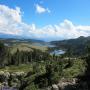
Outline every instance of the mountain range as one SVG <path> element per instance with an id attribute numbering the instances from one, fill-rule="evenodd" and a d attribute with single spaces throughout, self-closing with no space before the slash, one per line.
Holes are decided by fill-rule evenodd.
<path id="1" fill-rule="evenodd" d="M 90 43 L 90 36 L 87 37 L 81 36 L 79 38 L 64 40 L 55 41 L 47 42 L 51 45 L 52 45 L 56 46 L 51 48 L 56 49 L 57 49 L 60 50 L 58 49 L 69 51 L 74 55 L 81 55 L 86 54 L 86 49 L 87 47 Z M 26 38 L 19 36 L 12 35 L 6 34 L 4 34 L 0 33 L 0 40 L 4 42 L 5 43 L 9 44 L 16 43 L 22 43 L 20 42 L 27 43 L 39 43 L 45 45 L 43 44 L 47 44 L 48 43 L 42 40 L 32 39 Z"/>

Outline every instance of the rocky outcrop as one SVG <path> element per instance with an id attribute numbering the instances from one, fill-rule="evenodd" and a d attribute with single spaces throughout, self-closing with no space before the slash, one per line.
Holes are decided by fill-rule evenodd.
<path id="1" fill-rule="evenodd" d="M 54 84 L 53 83 L 51 90 L 59 90 L 59 89 L 58 85 Z"/>
<path id="2" fill-rule="evenodd" d="M 77 80 L 76 78 L 70 79 L 68 79 L 62 78 L 59 82 L 58 84 L 53 84 L 51 88 L 51 90 L 73 90 L 71 89 L 75 87 L 72 87 L 76 84 Z"/>
<path id="3" fill-rule="evenodd" d="M 72 86 L 76 84 L 77 79 L 76 78 L 68 79 L 63 78 L 59 81 L 58 86 L 60 88 L 62 89 L 60 90 L 65 90 L 63 89 L 67 86 Z"/>

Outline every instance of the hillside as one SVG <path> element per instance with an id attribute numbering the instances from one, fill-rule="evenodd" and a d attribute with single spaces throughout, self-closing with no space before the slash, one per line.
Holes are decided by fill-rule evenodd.
<path id="1" fill-rule="evenodd" d="M 87 73 L 85 74 L 87 68 L 86 66 L 87 62 L 85 61 L 88 59 L 84 58 L 79 58 L 75 56 L 73 58 L 71 54 L 67 57 L 62 54 L 60 55 L 54 55 L 56 54 L 51 55 L 49 52 L 48 48 L 50 48 L 54 50 L 58 49 L 60 52 L 60 49 L 69 50 L 67 49 L 72 48 L 72 52 L 76 52 L 75 51 L 73 46 L 86 45 L 89 41 L 89 36 L 88 39 L 84 37 L 80 37 L 76 39 L 75 39 L 60 41 L 51 42 L 52 44 L 50 44 L 46 42 L 38 41 L 36 43 L 36 41 L 17 39 L 1 39 L 0 46 L 0 68 L 0 80 L 1 86 L 0 88 L 7 88 L 8 85 L 8 88 L 16 88 L 16 90 L 52 90 L 53 86 L 55 85 L 62 90 L 66 90 L 68 89 L 63 89 L 61 88 L 65 88 L 69 85 L 74 85 L 72 86 L 74 87 L 69 86 L 72 88 L 67 90 L 72 90 L 75 88 L 76 88 L 75 90 L 78 90 L 79 82 L 77 86 L 74 86 L 75 85 L 77 84 L 78 76 L 80 77 L 84 75 L 87 75 Z M 84 47 L 79 47 L 81 50 Z M 65 86 L 62 86 L 63 83 L 65 83 Z M 63 47 L 61 46 L 66 45 Z M 83 84 L 82 82 L 81 86 Z M 71 47 L 69 46 L 72 45 Z M 13 89 L 8 89 L 11 90 Z M 51 45 L 51 47 L 49 46 Z M 68 53 L 67 51 L 66 53 Z M 74 83 L 73 81 L 74 79 Z M 58 88 L 57 90 L 59 90 Z M 75 44 L 76 43 L 78 44 Z M 57 47 L 54 47 L 55 46 Z M 48 88 L 50 89 L 47 89 Z"/>
<path id="2" fill-rule="evenodd" d="M 73 53 L 71 54 L 77 55 L 81 55 L 86 53 L 86 49 L 90 42 L 90 37 L 86 37 L 80 36 L 79 38 L 66 40 L 58 41 L 52 41 L 51 44 L 55 45 L 55 48 L 58 49 L 62 49 L 67 51 L 71 51 Z"/>
<path id="3" fill-rule="evenodd" d="M 47 49 L 47 43 L 43 41 L 39 40 L 31 39 L 21 39 L 9 38 L 5 39 L 7 38 L 0 38 L 0 41 L 4 43 L 4 45 L 10 48 L 11 52 L 12 53 L 16 52 L 18 48 L 20 51 L 32 51 L 34 49 L 38 49 L 42 51 L 46 51 Z"/>

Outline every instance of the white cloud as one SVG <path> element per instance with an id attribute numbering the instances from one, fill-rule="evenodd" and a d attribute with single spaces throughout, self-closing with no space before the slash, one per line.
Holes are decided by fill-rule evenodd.
<path id="1" fill-rule="evenodd" d="M 12 9 L 7 6 L 3 5 L 0 5 L 0 33 L 12 34 L 16 34 L 20 33 L 20 30 L 18 25 L 20 25 L 18 24 L 22 22 L 21 17 L 21 12 L 19 7 L 16 7 L 16 9 Z"/>
<path id="2" fill-rule="evenodd" d="M 44 7 L 38 4 L 35 5 L 36 8 L 36 12 L 40 14 L 43 13 L 47 12 L 50 13 L 50 10 L 48 8 L 44 8 Z"/>
<path id="3" fill-rule="evenodd" d="M 29 25 L 23 22 L 22 17 L 21 13 L 22 15 L 22 13 L 19 7 L 17 7 L 14 9 L 8 7 L 4 5 L 0 5 L 0 33 L 7 34 L 17 35 L 25 37 L 38 39 L 47 40 L 58 40 L 65 39 L 76 38 L 80 36 L 90 36 L 90 26 L 88 25 L 89 26 L 78 25 L 74 25 L 71 21 L 67 20 L 67 19 L 60 23 L 61 24 L 53 25 L 48 25 L 44 27 L 40 28 L 39 28 L 34 24 Z"/>

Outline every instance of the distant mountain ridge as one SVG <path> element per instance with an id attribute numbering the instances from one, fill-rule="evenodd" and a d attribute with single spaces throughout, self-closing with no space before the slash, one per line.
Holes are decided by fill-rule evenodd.
<path id="1" fill-rule="evenodd" d="M 7 34 L 0 33 L 0 39 L 7 40 L 17 40 L 22 41 L 26 41 L 30 42 L 28 41 L 33 42 L 44 42 L 46 41 L 35 39 L 30 39 L 27 37 L 15 35 Z"/>
<path id="2" fill-rule="evenodd" d="M 90 42 L 90 36 L 88 37 L 80 36 L 79 38 L 73 39 L 64 40 L 56 41 L 51 41 L 52 44 L 59 45 L 63 45 L 68 44 L 69 45 L 80 44 L 84 44 L 88 42 L 89 40 Z"/>
<path id="3" fill-rule="evenodd" d="M 19 36 L 10 34 L 6 34 L 0 33 L 0 38 L 21 38 Z"/>
<path id="4" fill-rule="evenodd" d="M 87 37 L 81 36 L 78 38 L 74 39 L 62 40 L 56 41 L 46 42 L 42 40 L 32 39 L 27 38 L 19 36 L 17 36 L 6 34 L 0 34 L 0 41 L 3 41 L 6 45 L 9 44 L 7 45 L 12 45 L 18 43 L 18 44 L 21 43 L 27 43 L 31 44 L 34 43 L 38 43 L 44 45 L 46 44 L 55 46 L 56 47 L 52 47 L 53 49 L 64 50 L 68 51 L 68 50 L 74 55 L 81 55 L 86 54 L 86 48 L 90 43 L 90 36 Z"/>
<path id="5" fill-rule="evenodd" d="M 24 41 L 31 42 L 44 42 L 46 41 L 35 39 L 30 39 L 25 37 L 19 36 L 8 34 L 4 34 L 0 33 L 0 40 L 4 40 L 13 41 L 11 40 L 21 41 L 26 42 Z"/>

